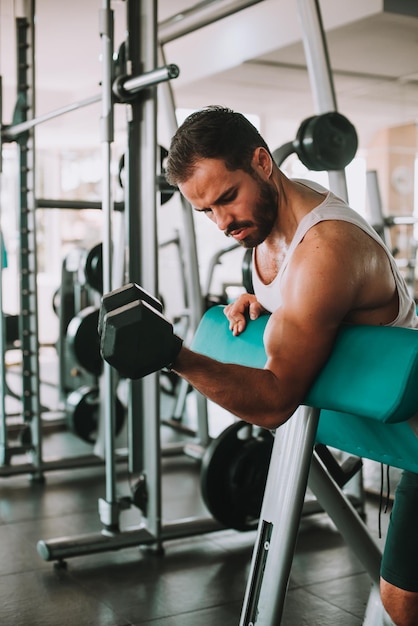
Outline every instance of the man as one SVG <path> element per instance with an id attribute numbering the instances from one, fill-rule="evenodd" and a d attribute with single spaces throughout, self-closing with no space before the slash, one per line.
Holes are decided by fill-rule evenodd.
<path id="1" fill-rule="evenodd" d="M 378 236 L 359 215 L 333 194 L 315 183 L 288 179 L 274 162 L 268 146 L 255 128 L 240 114 L 221 107 L 209 107 L 189 116 L 173 137 L 167 162 L 167 180 L 176 186 L 197 212 L 206 214 L 224 233 L 245 247 L 253 249 L 253 280 L 255 295 L 245 294 L 224 309 L 233 334 L 237 335 L 245 329 L 247 316 L 252 319 L 271 311 L 264 338 L 268 361 L 264 369 L 249 368 L 231 364 L 224 364 L 195 353 L 182 346 L 171 367 L 205 396 L 244 420 L 268 429 L 275 429 L 285 422 L 302 402 L 309 388 L 331 353 L 338 329 L 344 324 L 356 324 L 418 327 L 415 305 L 391 255 Z M 385 608 L 398 626 L 418 625 L 418 476 L 405 473 L 398 489 L 382 567 L 381 592 Z"/>

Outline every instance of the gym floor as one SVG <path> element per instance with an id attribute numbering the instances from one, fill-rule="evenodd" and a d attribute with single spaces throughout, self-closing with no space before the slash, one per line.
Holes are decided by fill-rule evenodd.
<path id="1" fill-rule="evenodd" d="M 56 567 L 39 556 L 36 547 L 38 541 L 101 532 L 97 499 L 105 497 L 104 467 L 98 466 L 93 468 L 51 471 L 46 473 L 44 484 L 32 482 L 27 474 L 1 477 L 0 524 L 0 625 L 5 626 L 216 626 L 237 626 L 256 532 L 227 530 L 166 542 L 164 556 L 137 547 L 67 559 L 66 567 Z M 282 624 L 286 626 L 335 626 L 356 626 L 361 624 L 370 588 L 370 580 L 361 564 L 345 545 L 340 535 L 324 512 L 302 519 Z M 199 462 L 183 455 L 163 457 L 163 520 L 168 521 L 205 514 L 206 510 L 200 495 Z M 44 435 L 44 459 L 90 454 L 91 447 L 69 432 L 51 432 Z M 366 500 L 367 523 L 378 542 L 378 505 L 374 496 Z M 126 467 L 118 465 L 118 491 L 122 495 L 130 492 Z M 138 524 L 139 512 L 131 509 L 121 516 L 123 527 Z M 162 426 L 163 440 L 173 439 L 172 429 Z M 383 537 L 387 526 L 388 515 L 382 515 Z"/>

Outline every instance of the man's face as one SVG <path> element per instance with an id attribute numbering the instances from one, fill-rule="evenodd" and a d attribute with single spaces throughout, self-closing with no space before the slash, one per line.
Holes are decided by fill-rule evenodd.
<path id="1" fill-rule="evenodd" d="M 193 174 L 186 182 L 179 184 L 180 191 L 196 210 L 204 213 L 224 232 L 226 236 L 234 238 L 243 247 L 252 248 L 262 243 L 271 232 L 277 218 L 278 204 L 278 193 L 273 184 L 254 169 L 252 175 L 242 170 L 230 171 L 226 168 L 223 161 L 218 159 L 203 159 L 197 163 Z"/>

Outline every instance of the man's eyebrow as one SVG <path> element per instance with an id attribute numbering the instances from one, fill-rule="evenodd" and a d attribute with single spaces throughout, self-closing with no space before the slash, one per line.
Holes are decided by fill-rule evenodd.
<path id="1" fill-rule="evenodd" d="M 213 202 L 212 205 L 215 206 L 222 204 L 227 199 L 230 194 L 235 192 L 237 187 L 236 185 L 232 185 L 221 193 Z M 204 208 L 193 207 L 195 211 L 200 212 L 207 212 L 211 210 L 210 207 L 202 207 Z"/>
<path id="2" fill-rule="evenodd" d="M 236 185 L 232 185 L 221 193 L 218 197 L 213 203 L 214 205 L 218 205 L 223 203 L 231 194 L 231 193 L 235 192 L 237 187 Z"/>

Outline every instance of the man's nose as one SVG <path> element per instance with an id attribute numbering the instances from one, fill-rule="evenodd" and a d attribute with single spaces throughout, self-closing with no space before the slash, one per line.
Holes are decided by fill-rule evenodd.
<path id="1" fill-rule="evenodd" d="M 217 209 L 214 213 L 217 227 L 222 231 L 226 231 L 229 225 L 232 223 L 233 219 L 229 212 L 227 210 L 223 209 Z"/>

